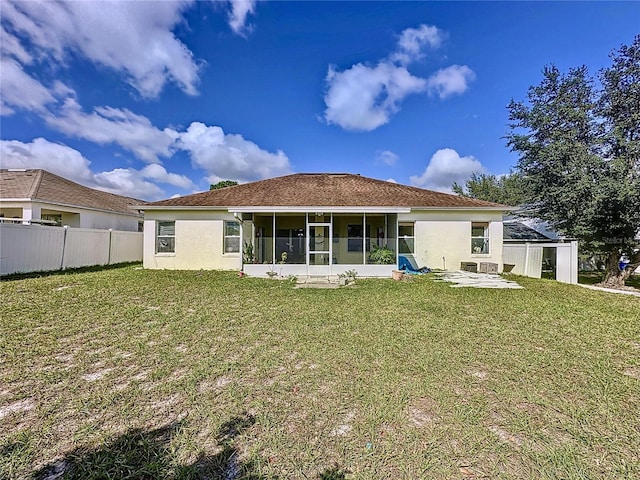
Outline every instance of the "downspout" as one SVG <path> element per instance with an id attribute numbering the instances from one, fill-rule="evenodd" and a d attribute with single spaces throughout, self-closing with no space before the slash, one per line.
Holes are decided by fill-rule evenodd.
<path id="1" fill-rule="evenodd" d="M 243 267 L 244 257 L 243 259 L 244 253 L 243 255 L 244 247 L 244 235 L 243 220 L 240 220 L 240 242 L 239 248 L 240 252 L 240 271 L 244 270 L 243 269 Z"/>
<path id="2" fill-rule="evenodd" d="M 523 275 L 525 276 L 529 276 L 528 268 L 529 262 L 529 251 L 530 243 L 526 242 L 528 243 L 525 243 L 525 255 L 524 270 Z"/>

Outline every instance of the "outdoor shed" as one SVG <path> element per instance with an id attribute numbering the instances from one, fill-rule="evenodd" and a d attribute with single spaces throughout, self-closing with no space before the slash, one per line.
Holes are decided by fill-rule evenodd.
<path id="1" fill-rule="evenodd" d="M 534 278 L 550 278 L 561 282 L 574 284 L 578 284 L 578 241 L 571 239 L 553 239 L 517 221 L 505 221 L 504 226 L 504 238 L 503 259 L 505 266 L 505 271 Z"/>

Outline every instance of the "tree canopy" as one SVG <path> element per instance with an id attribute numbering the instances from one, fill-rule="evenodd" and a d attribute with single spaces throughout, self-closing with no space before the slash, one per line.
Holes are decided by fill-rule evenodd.
<path id="1" fill-rule="evenodd" d="M 529 196 L 535 201 L 533 215 L 545 220 L 566 236 L 580 238 L 582 248 L 589 252 L 606 254 L 608 258 L 605 282 L 620 285 L 640 262 L 637 237 L 640 232 L 640 36 L 636 36 L 632 45 L 622 47 L 611 54 L 612 66 L 602 70 L 595 79 L 583 65 L 563 73 L 554 66 L 545 67 L 541 84 L 529 88 L 526 102 L 512 100 L 509 105 L 510 132 L 506 136 L 509 148 L 520 155 L 516 170 L 526 183 Z M 631 263 L 625 271 L 618 270 L 618 261 L 621 255 L 629 256 Z"/>
<path id="2" fill-rule="evenodd" d="M 474 173 L 466 182 L 464 186 L 454 183 L 452 187 L 454 193 L 463 196 L 502 204 L 510 206 L 518 206 L 527 203 L 529 199 L 526 192 L 526 187 L 524 179 L 520 174 L 516 173 L 500 176 Z"/>
<path id="3" fill-rule="evenodd" d="M 224 188 L 226 187 L 238 185 L 238 181 L 228 180 L 224 180 L 215 184 L 211 184 L 210 186 L 210 190 L 214 190 Z"/>

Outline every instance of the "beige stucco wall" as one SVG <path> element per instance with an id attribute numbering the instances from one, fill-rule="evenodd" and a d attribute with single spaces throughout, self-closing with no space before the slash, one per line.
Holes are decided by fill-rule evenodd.
<path id="1" fill-rule="evenodd" d="M 144 229 L 144 249 L 143 264 L 145 268 L 154 269 L 172 269 L 187 270 L 200 269 L 239 270 L 241 266 L 241 253 L 223 253 L 224 229 L 224 221 L 236 221 L 233 215 L 227 212 L 171 212 L 149 211 L 146 215 Z M 155 253 L 156 220 L 175 220 L 175 253 Z"/>
<path id="2" fill-rule="evenodd" d="M 232 253 L 228 254 L 223 252 L 223 235 L 224 221 L 236 221 L 233 215 L 225 211 L 153 211 L 146 212 L 144 232 L 144 267 L 152 269 L 208 269 L 239 270 L 241 266 L 241 253 Z M 503 235 L 502 230 L 502 213 L 490 211 L 483 212 L 455 211 L 424 211 L 398 215 L 398 221 L 415 221 L 415 257 L 418 265 L 432 268 L 458 270 L 461 262 L 488 262 L 497 263 L 502 272 Z M 155 244 L 156 220 L 176 220 L 176 239 L 175 254 L 155 254 Z M 489 222 L 489 254 L 471 254 L 471 226 L 472 222 Z M 250 239 L 251 222 L 245 221 L 243 228 L 243 239 Z M 342 241 L 347 231 L 340 233 Z M 356 263 L 362 262 L 360 254 Z"/>
<path id="3" fill-rule="evenodd" d="M 502 272 L 503 233 L 502 226 L 502 213 L 490 211 L 482 212 L 456 211 L 440 212 L 424 211 L 398 215 L 398 221 L 415 221 L 415 259 L 419 267 L 426 266 L 430 268 L 453 270 L 459 270 L 461 262 L 476 262 L 479 267 L 480 262 L 486 262 L 497 263 Z M 471 226 L 473 222 L 489 222 L 489 254 L 471 254 Z"/>

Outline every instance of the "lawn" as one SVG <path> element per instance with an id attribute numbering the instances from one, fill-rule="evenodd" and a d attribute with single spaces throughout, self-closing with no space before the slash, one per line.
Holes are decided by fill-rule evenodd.
<path id="1" fill-rule="evenodd" d="M 455 288 L 426 276 L 400 282 L 383 279 L 358 280 L 357 286 L 338 289 L 297 289 L 288 281 L 247 278 L 224 272 L 145 271 L 133 265 L 101 271 L 76 272 L 0 282 L 0 478 L 75 478 L 345 479 L 404 478 L 462 479 L 485 478 L 640 478 L 640 298 L 589 290 L 552 281 L 516 277 L 523 290 L 486 290 Z"/>

